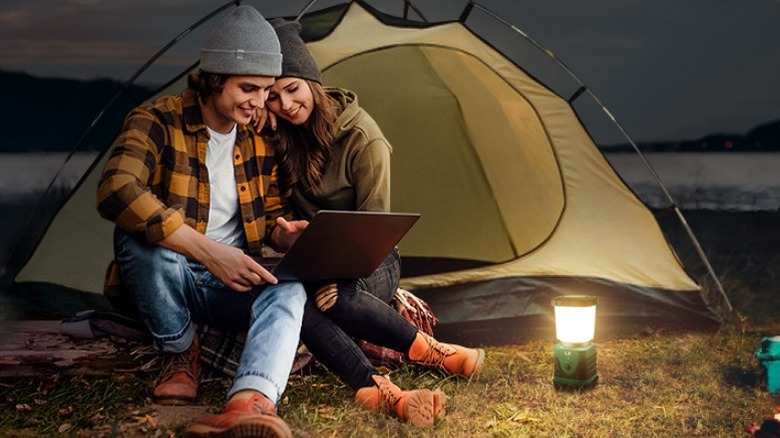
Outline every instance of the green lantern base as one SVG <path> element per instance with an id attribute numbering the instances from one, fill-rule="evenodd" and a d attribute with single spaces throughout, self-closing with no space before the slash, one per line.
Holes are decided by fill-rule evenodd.
<path id="1" fill-rule="evenodd" d="M 554 370 L 553 381 L 556 386 L 569 387 L 578 387 L 594 385 L 598 379 L 597 370 L 597 362 L 596 345 L 591 342 L 583 345 L 563 345 L 559 343 L 555 344 L 554 349 Z"/>

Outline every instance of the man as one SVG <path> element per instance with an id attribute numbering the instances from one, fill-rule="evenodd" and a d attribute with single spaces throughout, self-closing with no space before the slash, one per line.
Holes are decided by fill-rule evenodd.
<path id="1" fill-rule="evenodd" d="M 276 414 L 276 405 L 286 386 L 298 342 L 305 297 L 303 286 L 296 282 L 281 283 L 249 256 L 260 256 L 264 242 L 280 251 L 286 250 L 308 223 L 304 221 L 287 221 L 276 182 L 276 165 L 272 152 L 247 126 L 255 112 L 262 109 L 275 76 L 281 73 L 281 54 L 278 40 L 270 24 L 251 6 L 239 6 L 216 25 L 202 47 L 199 73 L 189 78 L 188 87 L 181 96 L 167 96 L 131 112 L 105 167 L 98 189 L 98 210 L 103 217 L 116 223 L 114 240 L 115 258 L 108 275 L 106 294 L 119 307 L 133 306 L 152 334 L 156 348 L 163 353 L 165 366 L 153 396 L 160 404 L 186 404 L 196 399 L 200 373 L 199 347 L 193 323 L 201 323 L 227 331 L 247 331 L 246 345 L 223 413 L 195 422 L 185 436 L 292 436 L 289 428 Z"/>

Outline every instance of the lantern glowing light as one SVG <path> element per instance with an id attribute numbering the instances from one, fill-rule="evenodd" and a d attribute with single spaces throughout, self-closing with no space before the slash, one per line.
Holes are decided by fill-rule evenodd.
<path id="1" fill-rule="evenodd" d="M 584 386 L 593 384 L 598 378 L 596 367 L 596 347 L 593 341 L 595 330 L 595 322 L 597 302 L 597 298 L 593 296 L 577 295 L 555 297 L 552 301 L 554 309 L 557 343 L 554 348 L 554 370 L 553 381 L 558 386 Z"/>

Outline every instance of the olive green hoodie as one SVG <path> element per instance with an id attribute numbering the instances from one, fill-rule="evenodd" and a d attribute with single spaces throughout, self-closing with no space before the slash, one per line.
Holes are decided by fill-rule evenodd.
<path id="1" fill-rule="evenodd" d="M 390 159 L 392 148 L 371 116 L 358 106 L 357 96 L 351 91 L 339 88 L 325 87 L 326 93 L 336 101 L 339 114 L 334 126 L 335 143 L 320 185 L 316 190 L 311 191 L 307 182 L 303 178 L 295 188 L 291 201 L 299 217 L 310 220 L 317 211 L 322 209 L 337 210 L 390 211 Z"/>

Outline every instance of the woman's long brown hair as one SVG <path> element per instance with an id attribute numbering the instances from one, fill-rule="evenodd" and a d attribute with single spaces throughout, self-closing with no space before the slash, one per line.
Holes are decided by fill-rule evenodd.
<path id="1" fill-rule="evenodd" d="M 314 107 L 310 116 L 306 123 L 300 126 L 292 125 L 281 117 L 277 117 L 277 131 L 271 138 L 275 146 L 275 155 L 280 168 L 278 177 L 282 196 L 289 197 L 292 193 L 294 187 L 304 178 L 312 189 L 320 185 L 324 171 L 330 157 L 334 141 L 334 126 L 337 116 L 335 103 L 325 92 L 323 88 L 319 83 L 304 79 L 310 88 L 313 96 Z"/>

